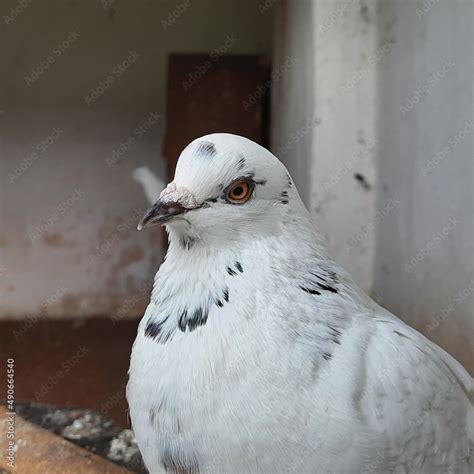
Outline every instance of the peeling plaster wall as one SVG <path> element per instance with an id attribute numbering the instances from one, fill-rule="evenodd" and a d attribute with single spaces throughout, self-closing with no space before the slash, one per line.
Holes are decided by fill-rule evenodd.
<path id="1" fill-rule="evenodd" d="M 137 166 L 146 165 L 155 172 L 161 172 L 160 155 L 164 126 L 165 91 L 167 54 L 171 52 L 210 52 L 225 44 L 227 37 L 233 35 L 236 39 L 229 53 L 271 54 L 272 8 L 262 13 L 255 2 L 238 0 L 222 2 L 213 0 L 151 1 L 109 0 L 33 1 L 18 9 L 19 1 L 2 0 L 0 4 L 0 184 L 0 278 L 1 289 L 0 318 L 59 317 L 110 315 L 120 318 L 141 314 L 149 296 L 149 288 L 163 256 L 163 236 L 158 229 L 136 233 L 137 220 L 148 204 L 141 188 L 130 175 Z"/>

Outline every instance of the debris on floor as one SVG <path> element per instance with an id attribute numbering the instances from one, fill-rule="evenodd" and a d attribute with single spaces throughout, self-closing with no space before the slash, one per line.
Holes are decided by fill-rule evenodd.
<path id="1" fill-rule="evenodd" d="M 130 466 L 136 464 L 137 460 L 141 460 L 140 454 L 133 431 L 129 429 L 122 430 L 118 436 L 112 439 L 107 457 L 111 460 L 117 462 L 122 465 Z"/>
<path id="2" fill-rule="evenodd" d="M 7 411 L 5 407 L 0 404 L 0 432 L 5 433 L 13 426 L 14 443 L 11 449 L 7 449 L 5 436 L 0 439 L 0 448 L 2 453 L 6 452 L 8 456 L 0 456 L 0 472 L 8 474 L 15 472 L 26 474 L 126 474 L 132 472 L 84 449 L 26 420 L 18 412 Z"/>
<path id="3" fill-rule="evenodd" d="M 67 440 L 97 455 L 138 474 L 146 473 L 132 430 L 119 427 L 115 423 L 96 412 L 85 409 L 55 407 L 49 405 L 34 403 L 16 403 L 16 412 L 26 420 Z"/>

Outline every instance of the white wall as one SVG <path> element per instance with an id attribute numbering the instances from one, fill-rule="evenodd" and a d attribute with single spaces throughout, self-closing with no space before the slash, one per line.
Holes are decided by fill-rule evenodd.
<path id="1" fill-rule="evenodd" d="M 273 147 L 277 149 L 299 134 L 301 138 L 284 156 L 320 229 L 327 236 L 333 256 L 352 273 L 358 283 L 385 306 L 447 349 L 467 367 L 474 371 L 474 236 L 473 165 L 474 3 L 462 0 L 404 1 L 347 0 L 343 1 L 303 0 L 298 2 L 282 1 L 278 7 L 275 66 L 286 55 L 297 58 L 299 66 L 278 82 L 273 98 Z M 313 115 L 317 118 L 315 125 L 302 134 L 304 119 Z M 356 172 L 366 181 L 353 179 Z"/>
<path id="2" fill-rule="evenodd" d="M 112 0 L 48 1 L 19 2 L 15 0 L 2 0 L 0 4 L 0 154 L 1 160 L 0 257 L 1 293 L 0 318 L 21 318 L 38 315 L 58 317 L 108 315 L 130 316 L 140 311 L 148 297 L 147 288 L 161 260 L 163 251 L 158 229 L 140 233 L 135 231 L 139 215 L 149 205 L 140 187 L 131 177 L 132 169 L 146 164 L 155 171 L 159 171 L 164 119 L 155 116 L 164 112 L 167 56 L 170 52 L 210 52 L 224 45 L 229 34 L 237 38 L 228 53 L 270 54 L 272 11 L 261 13 L 256 3 L 250 0 L 219 1 L 215 0 L 147 1 Z M 126 148 L 119 161 L 113 159 Z"/>
<path id="3" fill-rule="evenodd" d="M 276 82 L 273 90 L 272 137 L 272 150 L 286 162 L 320 231 L 327 238 L 329 251 L 344 267 L 351 271 L 359 285 L 367 291 L 371 290 L 373 282 L 375 191 L 375 164 L 376 150 L 375 127 L 375 65 L 372 59 L 377 50 L 375 15 L 375 4 L 357 0 L 341 1 L 318 1 L 305 0 L 297 2 L 280 2 L 275 33 L 274 69 L 289 59 L 294 66 Z M 362 183 L 354 177 L 360 175 Z"/>
<path id="4" fill-rule="evenodd" d="M 383 296 L 385 305 L 447 349 L 466 366 L 474 370 L 474 211 L 473 189 L 474 163 L 474 2 L 460 0 L 434 2 L 381 2 L 379 23 L 381 38 L 392 37 L 397 45 L 382 64 L 378 80 L 379 100 L 377 113 L 380 148 L 379 178 L 381 190 L 379 200 L 381 207 L 391 199 L 400 202 L 385 219 L 381 220 L 378 230 L 375 275 L 375 290 Z"/>

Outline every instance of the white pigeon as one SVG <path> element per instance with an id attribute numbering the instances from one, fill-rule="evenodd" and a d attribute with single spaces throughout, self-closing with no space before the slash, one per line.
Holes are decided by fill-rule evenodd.
<path id="1" fill-rule="evenodd" d="M 149 305 L 139 326 L 132 353 L 127 394 L 132 424 L 145 464 L 151 473 L 167 472 L 194 473 L 473 473 L 473 380 L 455 359 L 370 299 L 328 255 L 285 167 L 266 149 L 247 139 L 229 134 L 212 134 L 193 141 L 182 153 L 177 164 L 175 176 L 139 224 L 139 229 L 152 224 L 164 224 L 169 235 L 169 251 L 157 274 Z"/>

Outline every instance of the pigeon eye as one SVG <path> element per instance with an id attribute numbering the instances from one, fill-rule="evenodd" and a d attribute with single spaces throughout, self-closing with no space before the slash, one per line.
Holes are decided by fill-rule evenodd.
<path id="1" fill-rule="evenodd" d="M 226 199 L 232 203 L 239 204 L 245 203 L 250 197 L 251 193 L 251 188 L 248 182 L 242 180 L 236 182 L 229 187 L 226 193 Z"/>

